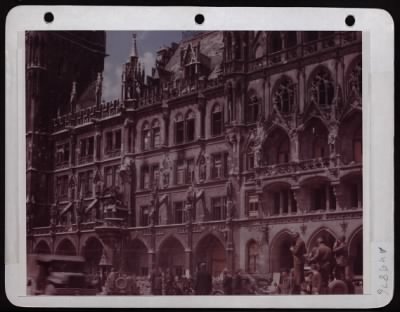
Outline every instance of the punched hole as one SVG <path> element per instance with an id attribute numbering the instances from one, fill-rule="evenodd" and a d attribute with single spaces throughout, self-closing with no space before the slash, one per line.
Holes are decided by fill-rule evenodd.
<path id="1" fill-rule="evenodd" d="M 354 25 L 355 23 L 355 17 L 352 15 L 348 15 L 345 19 L 345 21 L 346 25 L 350 27 Z"/>
<path id="2" fill-rule="evenodd" d="M 195 17 L 195 22 L 200 25 L 203 24 L 205 19 L 203 14 L 197 14 Z"/>
<path id="3" fill-rule="evenodd" d="M 46 12 L 44 15 L 44 20 L 46 23 L 50 23 L 53 22 L 54 18 L 54 17 L 53 13 L 49 12 Z"/>

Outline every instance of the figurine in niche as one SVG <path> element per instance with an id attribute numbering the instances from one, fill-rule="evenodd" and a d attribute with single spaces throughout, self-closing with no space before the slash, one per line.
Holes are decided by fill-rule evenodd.
<path id="1" fill-rule="evenodd" d="M 199 175 L 200 181 L 204 181 L 206 178 L 206 162 L 204 156 L 201 156 L 201 157 L 199 161 Z"/>

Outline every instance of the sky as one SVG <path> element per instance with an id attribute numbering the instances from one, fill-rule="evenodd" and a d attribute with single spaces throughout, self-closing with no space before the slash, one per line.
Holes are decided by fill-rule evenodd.
<path id="1" fill-rule="evenodd" d="M 155 66 L 156 53 L 159 48 L 164 45 L 170 46 L 171 42 L 179 42 L 182 38 L 182 31 L 106 31 L 106 52 L 108 55 L 105 59 L 105 63 L 103 77 L 103 97 L 105 101 L 108 101 L 116 99 L 120 97 L 121 89 L 121 83 L 122 65 L 128 60 L 132 47 L 132 34 L 136 32 L 137 38 L 136 39 L 139 57 L 139 61 L 144 65 L 146 75 L 151 75 L 151 68 Z"/>

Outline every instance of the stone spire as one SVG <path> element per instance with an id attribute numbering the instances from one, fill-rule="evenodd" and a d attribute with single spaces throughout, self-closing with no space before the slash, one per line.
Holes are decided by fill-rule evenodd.
<path id="1" fill-rule="evenodd" d="M 129 56 L 134 57 L 138 58 L 136 57 L 138 57 L 138 53 L 136 41 L 136 33 L 133 33 L 132 36 L 132 46 L 131 55 Z"/>

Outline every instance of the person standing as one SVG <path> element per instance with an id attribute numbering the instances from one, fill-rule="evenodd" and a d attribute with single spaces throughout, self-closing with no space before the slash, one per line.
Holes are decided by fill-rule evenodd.
<path id="1" fill-rule="evenodd" d="M 162 295 L 162 275 L 158 267 L 156 267 L 153 271 L 150 277 L 151 289 L 151 293 L 154 295 Z"/>
<path id="2" fill-rule="evenodd" d="M 321 293 L 321 281 L 322 283 L 321 275 L 318 269 L 318 265 L 314 263 L 312 265 L 311 263 L 311 268 L 312 272 L 311 277 L 311 294 L 317 294 L 317 295 Z"/>
<path id="3" fill-rule="evenodd" d="M 106 294 L 110 294 L 113 292 L 115 284 L 115 281 L 117 277 L 117 274 L 114 268 L 113 267 L 107 277 L 106 281 L 105 282 L 105 290 Z"/>
<path id="4" fill-rule="evenodd" d="M 333 251 L 332 249 L 335 259 L 335 266 L 334 273 L 336 279 L 345 280 L 346 278 L 346 270 L 348 258 L 348 254 L 347 245 L 345 241 L 345 236 L 341 236 L 340 238 L 336 240 L 333 246 Z"/>
<path id="5" fill-rule="evenodd" d="M 227 295 L 232 295 L 233 289 L 232 290 L 233 285 L 233 281 L 232 277 L 229 273 L 227 268 L 225 268 L 223 272 L 223 286 L 224 294 Z"/>
<path id="6" fill-rule="evenodd" d="M 304 281 L 304 269 L 305 259 L 306 249 L 305 244 L 303 240 L 298 232 L 297 231 L 294 235 L 294 245 L 290 247 L 290 251 L 292 252 L 293 258 L 294 278 L 293 293 L 300 293 L 301 285 Z"/>
<path id="7" fill-rule="evenodd" d="M 315 262 L 319 265 L 321 277 L 321 292 L 323 292 L 327 291 L 327 289 L 329 281 L 329 276 L 331 271 L 332 249 L 326 245 L 323 238 L 319 237 L 317 241 L 318 242 L 318 246 L 316 254 L 309 260 L 312 262 L 316 261 Z"/>
<path id="8" fill-rule="evenodd" d="M 238 269 L 236 272 L 236 273 L 233 280 L 233 293 L 236 294 L 242 294 L 243 290 L 243 279 L 241 273 L 241 269 Z"/>
<path id="9" fill-rule="evenodd" d="M 211 294 L 212 290 L 212 279 L 211 275 L 206 269 L 206 262 L 205 264 L 204 262 L 200 264 L 199 271 L 197 272 L 195 286 L 195 294 L 198 295 L 207 295 Z"/>

